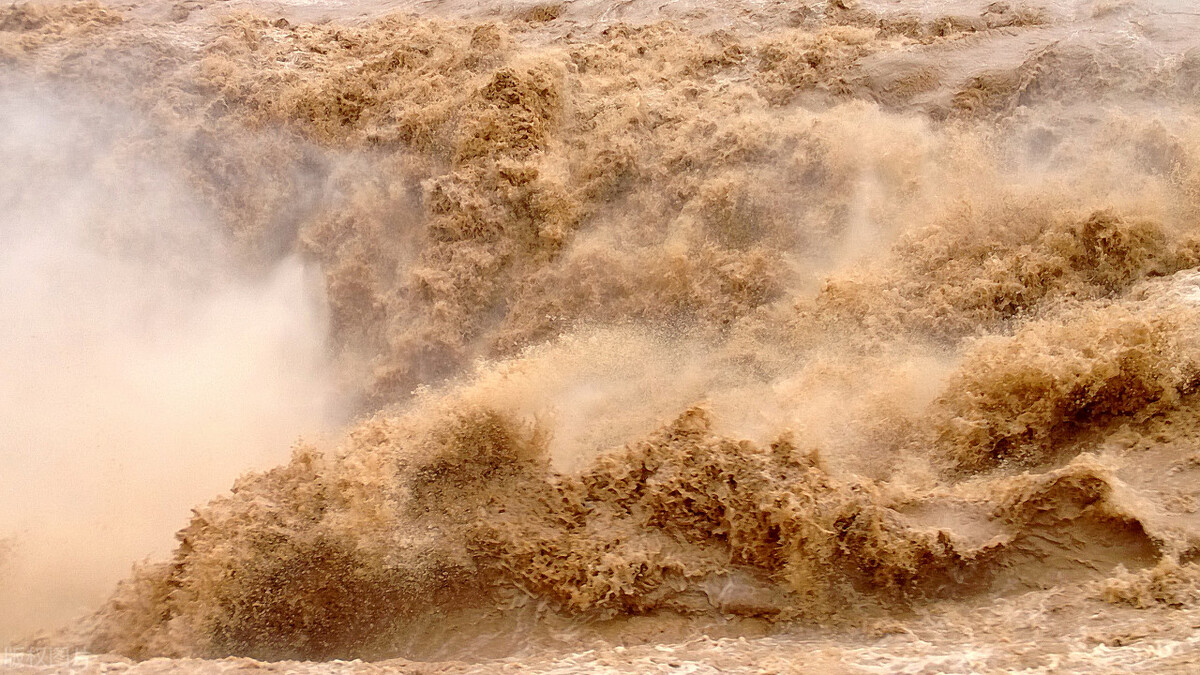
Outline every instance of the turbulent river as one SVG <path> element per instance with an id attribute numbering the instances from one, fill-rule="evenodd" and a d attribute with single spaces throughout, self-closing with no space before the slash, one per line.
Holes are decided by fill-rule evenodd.
<path id="1" fill-rule="evenodd" d="M 137 0 L 108 4 L 37 1 L 0 7 L 0 469 L 0 670 L 35 673 L 492 673 L 1200 673 L 1200 11 L 1184 0 L 828 0 L 564 0 Z"/>

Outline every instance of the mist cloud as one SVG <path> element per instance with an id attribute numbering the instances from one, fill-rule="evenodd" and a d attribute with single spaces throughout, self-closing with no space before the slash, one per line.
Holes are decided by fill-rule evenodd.
<path id="1" fill-rule="evenodd" d="M 148 125 L 108 107 L 65 103 L 68 97 L 9 90 L 0 103 L 0 261 L 0 468 L 6 488 L 0 492 L 0 537 L 6 544 L 0 579 L 0 642 L 15 639 L 32 630 L 56 626 L 96 604 L 139 558 L 167 553 L 191 506 L 224 489 L 244 470 L 278 463 L 299 434 L 319 434 L 336 414 L 324 348 L 326 312 L 313 269 L 294 256 L 252 276 L 236 266 L 212 215 L 191 194 L 180 172 L 156 157 Z"/>

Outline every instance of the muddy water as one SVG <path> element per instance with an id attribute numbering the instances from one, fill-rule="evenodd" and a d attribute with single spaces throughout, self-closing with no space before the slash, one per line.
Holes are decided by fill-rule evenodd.
<path id="1" fill-rule="evenodd" d="M 295 371 L 317 370 L 353 420 L 329 442 L 300 442 L 277 468 L 248 472 L 177 525 L 176 548 L 141 565 L 76 623 L 19 643 L 27 655 L 52 646 L 95 654 L 49 668 L 107 672 L 365 671 L 460 672 L 1188 672 L 1197 668 L 1200 388 L 1200 137 L 1197 13 L 1176 2 L 930 3 L 258 3 L 15 5 L 0 13 L 2 86 L 107 139 L 113 118 L 136 123 L 87 164 L 104 190 L 150 156 L 196 213 L 226 275 L 254 288 L 296 260 L 324 275 L 319 363 L 294 361 Z M 103 214 L 104 255 L 128 255 L 149 232 L 179 233 L 178 219 L 130 204 L 131 219 Z M 301 426 L 288 406 L 257 413 L 270 428 Z M 26 231 L 23 202 L 4 203 L 16 233 Z M 51 165 L 24 141 L 31 176 Z M 262 375 L 263 395 L 275 401 L 277 376 Z"/>

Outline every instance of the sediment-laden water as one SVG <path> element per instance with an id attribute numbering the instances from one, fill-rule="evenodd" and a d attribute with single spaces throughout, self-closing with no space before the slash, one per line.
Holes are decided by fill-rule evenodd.
<path id="1" fill-rule="evenodd" d="M 10 507 L 3 582 L 22 607 L 3 614 L 16 646 L 86 650 L 90 657 L 13 669 L 100 672 L 828 672 L 833 673 L 1194 672 L 1200 661 L 1200 193 L 1200 11 L 1166 0 L 1071 2 L 533 3 L 197 2 L 112 5 L 33 3 L 0 8 L 1 141 L 10 160 L 0 171 L 0 277 L 14 290 L 5 342 L 15 383 L 2 401 L 17 433 L 0 450 L 12 466 L 31 467 Z M 98 512 L 70 489 L 43 492 L 45 454 L 115 463 L 148 499 L 100 513 L 111 520 L 152 513 L 174 548 L 132 537 L 89 542 L 68 566 L 26 526 L 29 512 L 69 532 Z M 213 396 L 178 399 L 191 416 L 158 413 L 154 392 L 203 381 Z M 25 392 L 31 387 L 110 402 L 104 413 Z M 173 486 L 207 486 L 246 472 L 207 502 Z M 208 434 L 223 410 L 252 411 L 227 432 Z M 154 429 L 153 441 L 111 442 L 116 428 Z M 88 607 L 70 623 L 32 607 Z"/>

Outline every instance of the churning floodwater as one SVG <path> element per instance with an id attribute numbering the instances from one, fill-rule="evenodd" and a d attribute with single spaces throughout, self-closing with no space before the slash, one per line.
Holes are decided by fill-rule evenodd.
<path id="1" fill-rule="evenodd" d="M 146 0 L 119 5 L 37 2 L 0 8 L 0 313 L 0 454 L 6 486 L 0 523 L 0 626 L 6 669 L 34 672 L 472 672 L 1187 673 L 1200 667 L 1200 11 L 1166 0 L 718 2 L 310 2 Z"/>

